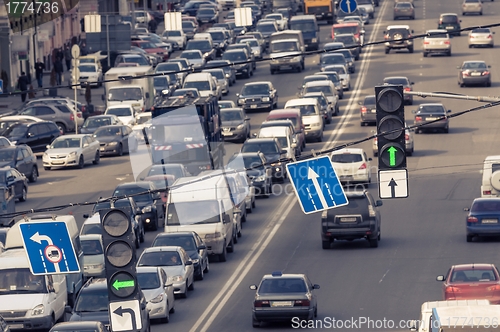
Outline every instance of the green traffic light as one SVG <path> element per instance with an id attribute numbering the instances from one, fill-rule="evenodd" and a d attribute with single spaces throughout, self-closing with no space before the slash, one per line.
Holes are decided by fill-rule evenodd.
<path id="1" fill-rule="evenodd" d="M 112 286 L 117 290 L 120 290 L 121 288 L 134 287 L 135 285 L 135 284 L 134 280 L 127 280 L 121 281 L 115 280 Z"/>
<path id="2" fill-rule="evenodd" d="M 389 153 L 389 166 L 393 166 L 392 167 L 396 166 L 396 155 L 397 149 L 393 146 L 392 146 L 387 150 Z"/>

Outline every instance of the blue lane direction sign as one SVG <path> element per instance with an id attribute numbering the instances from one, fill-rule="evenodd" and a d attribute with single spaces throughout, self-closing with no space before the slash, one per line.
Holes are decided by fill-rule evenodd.
<path id="1" fill-rule="evenodd" d="M 357 8 L 357 4 L 356 0 L 341 0 L 339 4 L 339 7 L 343 12 L 348 13 L 353 13 Z"/>
<path id="2" fill-rule="evenodd" d="M 25 223 L 19 224 L 21 234 L 24 246 L 29 260 L 31 272 L 35 275 L 60 274 L 67 273 L 80 273 L 80 268 L 66 223 L 62 222 L 39 222 L 35 223 Z"/>
<path id="3" fill-rule="evenodd" d="M 287 164 L 287 171 L 301 207 L 304 213 L 309 214 L 349 204 L 347 198 L 337 175 L 328 156 L 323 156 L 317 158 L 300 161 Z"/>

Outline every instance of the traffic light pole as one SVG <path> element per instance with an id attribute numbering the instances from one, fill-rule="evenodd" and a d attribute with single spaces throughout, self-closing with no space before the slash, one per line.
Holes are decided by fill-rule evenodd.
<path id="1" fill-rule="evenodd" d="M 445 98 L 463 100 L 470 100 L 487 103 L 500 101 L 500 97 L 480 96 L 471 96 L 455 94 L 447 93 L 435 93 L 425 92 L 409 91 L 405 91 L 404 94 L 407 95 L 418 96 L 424 98 L 428 97 Z"/>

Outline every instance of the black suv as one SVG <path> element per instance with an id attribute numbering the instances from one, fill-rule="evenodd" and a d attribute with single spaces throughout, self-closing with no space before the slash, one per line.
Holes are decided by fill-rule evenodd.
<path id="1" fill-rule="evenodd" d="M 280 160 L 286 158 L 286 150 L 283 150 L 277 138 L 253 138 L 246 141 L 243 145 L 241 149 L 241 153 L 254 152 L 262 152 L 267 160 L 268 163 L 271 163 L 272 169 L 272 176 L 274 180 L 284 181 L 286 177 L 286 162 Z"/>
<path id="2" fill-rule="evenodd" d="M 388 26 L 384 32 L 385 40 L 386 40 L 385 45 L 385 54 L 389 53 L 391 49 L 408 49 L 409 53 L 413 53 L 414 48 L 413 41 L 408 39 L 414 31 L 410 29 L 408 25 L 396 25 L 392 26 Z"/>
<path id="3" fill-rule="evenodd" d="M 29 146 L 23 144 L 21 145 L 5 147 L 0 149 L 0 167 L 10 166 L 26 176 L 30 182 L 36 182 L 38 178 L 37 158 L 36 157 Z"/>
<path id="4" fill-rule="evenodd" d="M 43 121 L 41 122 L 22 122 L 11 125 L 2 135 L 6 137 L 13 143 L 17 145 L 25 144 L 29 146 L 33 152 L 42 152 L 46 151 L 46 146 L 51 144 L 57 137 L 61 136 L 61 131 L 54 122 L 48 121 Z"/>
<path id="5" fill-rule="evenodd" d="M 252 49 L 249 44 L 245 43 L 235 43 L 237 44 L 232 44 L 227 47 L 226 49 L 229 50 L 238 49 L 242 49 L 246 50 L 247 54 L 249 54 L 249 59 L 247 59 L 252 61 L 252 69 L 255 70 L 256 70 L 256 66 L 255 57 L 253 53 Z"/>
<path id="6" fill-rule="evenodd" d="M 108 327 L 110 326 L 109 315 L 109 304 L 107 282 L 106 278 L 91 278 L 81 289 L 75 303 L 73 311 L 70 306 L 66 306 L 65 311 L 71 315 L 69 321 L 99 321 Z M 148 310 L 146 308 L 147 301 L 141 290 L 140 293 L 140 302 L 142 327 L 141 332 L 145 332 L 150 331 L 150 322 Z"/>
<path id="7" fill-rule="evenodd" d="M 163 203 L 159 192 L 153 193 L 146 191 L 154 191 L 157 189 L 153 183 L 149 181 L 143 181 L 141 182 L 136 182 L 124 183 L 117 186 L 113 193 L 112 197 L 117 197 L 145 193 L 140 195 L 132 196 L 133 200 L 136 202 L 138 207 L 142 209 L 142 213 L 141 216 L 143 224 L 147 226 L 151 230 L 156 231 L 160 227 L 164 227 L 164 222 Z"/>
<path id="8" fill-rule="evenodd" d="M 243 87 L 241 91 L 237 96 L 238 97 L 237 102 L 238 106 L 243 108 L 247 112 L 253 110 L 263 109 L 270 110 L 277 108 L 278 100 L 278 94 L 272 83 L 268 81 L 262 81 L 256 82 L 246 83 Z"/>
<path id="9" fill-rule="evenodd" d="M 265 156 L 262 152 L 247 152 L 245 153 L 238 153 L 234 155 L 231 158 L 228 164 L 242 158 L 247 175 L 251 181 L 252 185 L 255 189 L 255 196 L 262 196 L 267 199 L 272 192 L 272 167 L 268 162 Z"/>
<path id="10" fill-rule="evenodd" d="M 374 199 L 368 191 L 346 191 L 346 196 L 349 202 L 347 205 L 328 210 L 323 212 L 321 220 L 322 249 L 329 249 L 334 240 L 347 240 L 351 241 L 355 239 L 367 239 L 371 248 L 378 247 L 378 243 L 381 235 L 381 219 L 378 207 L 382 205 L 382 201 Z"/>
<path id="11" fill-rule="evenodd" d="M 236 76 L 240 75 L 249 78 L 253 75 L 253 68 L 249 61 L 252 60 L 248 53 L 245 49 L 235 49 L 231 50 L 227 49 L 224 53 L 221 60 L 228 60 L 233 66 L 236 72 Z"/>
<path id="12" fill-rule="evenodd" d="M 461 31 L 461 21 L 458 17 L 458 14 L 452 13 L 444 13 L 440 15 L 440 16 L 438 24 L 438 29 L 443 29 L 447 31 L 448 31 L 449 35 L 460 36 L 461 34 L 460 29 Z"/>

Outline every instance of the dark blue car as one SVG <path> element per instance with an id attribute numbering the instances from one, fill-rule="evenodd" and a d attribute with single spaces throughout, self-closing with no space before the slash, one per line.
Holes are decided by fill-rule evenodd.
<path id="1" fill-rule="evenodd" d="M 500 236 L 500 198 L 476 198 L 473 202 L 471 208 L 464 209 L 469 212 L 466 221 L 467 242 L 472 242 L 473 236 Z"/>

